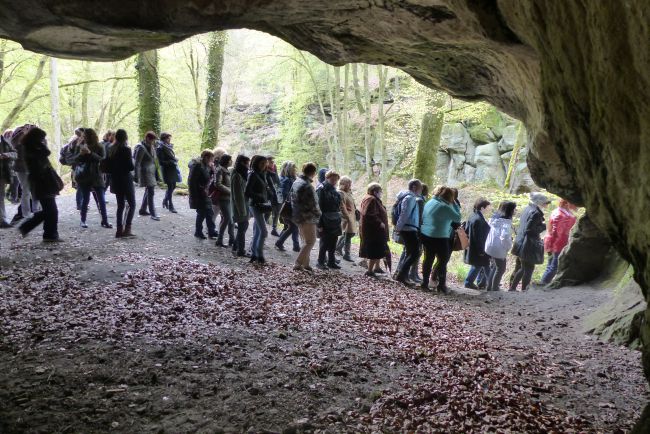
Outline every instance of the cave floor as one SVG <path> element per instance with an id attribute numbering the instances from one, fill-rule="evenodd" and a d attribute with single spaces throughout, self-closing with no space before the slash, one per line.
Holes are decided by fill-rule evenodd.
<path id="1" fill-rule="evenodd" d="M 0 433 L 192 432 L 627 432 L 649 398 L 638 352 L 598 341 L 583 333 L 583 319 L 609 298 L 611 292 L 583 286 L 553 291 L 534 289 L 525 293 L 481 293 L 452 286 L 453 294 L 443 296 L 404 287 L 385 279 L 367 280 L 358 265 L 345 263 L 342 272 L 318 271 L 313 276 L 290 270 L 294 253 L 269 249 L 267 267 L 252 266 L 211 242 L 193 239 L 194 211 L 188 209 L 186 198 L 176 197 L 179 214 L 161 212 L 162 222 L 135 216 L 134 232 L 140 236 L 130 241 L 113 239 L 113 231 L 101 228 L 94 205 L 89 212 L 89 229 L 80 230 L 73 195 L 59 197 L 61 244 L 42 245 L 39 231 L 22 240 L 14 229 L 0 231 Z M 110 195 L 109 212 L 114 216 L 114 197 Z"/>

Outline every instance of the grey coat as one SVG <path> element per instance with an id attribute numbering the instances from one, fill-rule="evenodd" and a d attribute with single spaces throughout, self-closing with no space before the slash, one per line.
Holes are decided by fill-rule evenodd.
<path id="1" fill-rule="evenodd" d="M 221 201 L 230 201 L 231 193 L 231 174 L 227 167 L 219 166 L 216 169 L 214 184 L 216 189 L 220 192 L 219 199 Z"/>
<path id="2" fill-rule="evenodd" d="M 293 184 L 290 194 L 292 209 L 292 220 L 297 224 L 311 223 L 315 224 L 319 222 L 321 215 L 321 211 L 318 204 L 318 198 L 310 180 L 302 174 Z"/>
<path id="3" fill-rule="evenodd" d="M 156 166 L 156 162 L 157 158 L 154 146 L 150 148 L 142 142 L 135 147 L 134 151 L 135 169 L 136 177 L 140 187 L 153 187 L 157 185 Z"/>
<path id="4" fill-rule="evenodd" d="M 231 193 L 232 217 L 234 222 L 240 222 L 247 221 L 250 217 L 249 212 L 249 208 L 246 202 L 245 193 L 247 181 L 241 174 L 233 170 L 231 177 Z"/>
<path id="5" fill-rule="evenodd" d="M 10 183 L 13 173 L 13 162 L 17 159 L 17 154 L 10 142 L 6 139 L 4 137 L 0 137 L 0 153 L 4 158 L 0 160 L 0 183 Z M 0 197 L 0 200 L 4 200 L 4 197 Z M 4 192 L 0 190 L 0 194 L 3 194 Z"/>

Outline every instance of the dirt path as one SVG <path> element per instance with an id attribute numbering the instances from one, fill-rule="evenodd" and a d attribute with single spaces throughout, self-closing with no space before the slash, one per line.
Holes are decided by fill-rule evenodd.
<path id="1" fill-rule="evenodd" d="M 140 236 L 132 241 L 114 240 L 112 231 L 101 228 L 95 209 L 90 209 L 90 229 L 80 230 L 72 196 L 60 198 L 60 232 L 66 243 L 44 246 L 36 232 L 23 241 L 13 230 L 0 231 L 0 432 L 292 432 L 313 431 L 336 432 L 409 432 L 624 432 L 629 430 L 649 396 L 638 353 L 600 342 L 582 334 L 582 319 L 610 297 L 607 291 L 582 287 L 551 291 L 534 290 L 524 294 L 474 292 L 452 286 L 454 294 L 444 297 L 402 287 L 389 281 L 368 281 L 356 265 L 344 264 L 343 273 L 317 271 L 315 277 L 291 271 L 292 254 L 268 250 L 271 265 L 257 268 L 206 241 L 192 238 L 193 213 L 182 198 L 177 199 L 180 214 L 163 213 L 160 222 L 137 216 L 134 231 Z"/>

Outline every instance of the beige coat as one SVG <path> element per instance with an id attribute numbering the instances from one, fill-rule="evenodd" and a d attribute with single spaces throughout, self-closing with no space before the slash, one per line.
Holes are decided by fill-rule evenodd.
<path id="1" fill-rule="evenodd" d="M 342 215 L 342 229 L 344 233 L 357 233 L 358 229 L 358 224 L 356 220 L 355 213 L 356 207 L 352 193 L 339 190 L 339 192 L 341 199 L 341 207 L 340 207 Z"/>

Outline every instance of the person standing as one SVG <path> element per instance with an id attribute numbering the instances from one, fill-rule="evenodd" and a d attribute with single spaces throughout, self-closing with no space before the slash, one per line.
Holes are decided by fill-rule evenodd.
<path id="1" fill-rule="evenodd" d="M 4 135 L 0 137 L 0 228 L 3 229 L 12 227 L 6 219 L 5 201 L 6 199 L 5 194 L 7 185 L 11 183 L 13 175 L 13 162 L 17 159 L 17 154 L 15 150 L 8 139 Z"/>
<path id="2" fill-rule="evenodd" d="M 29 182 L 29 176 L 24 154 L 23 143 L 22 139 L 31 128 L 35 128 L 35 126 L 30 124 L 26 124 L 16 128 L 13 132 L 10 141 L 16 152 L 16 157 L 13 169 L 17 176 L 21 187 L 21 198 L 19 207 L 22 218 L 27 218 L 40 209 L 39 201 L 32 197 L 32 191 Z M 13 221 L 17 221 L 14 217 Z"/>
<path id="3" fill-rule="evenodd" d="M 32 125 L 27 132 L 21 138 L 20 143 L 24 158 L 25 172 L 29 174 L 28 184 L 31 189 L 32 197 L 40 202 L 41 208 L 30 217 L 26 218 L 18 228 L 24 238 L 37 226 L 43 222 L 43 242 L 57 242 L 61 240 L 58 233 L 58 211 L 56 203 L 56 197 L 63 188 L 63 182 L 51 165 L 49 158 L 51 153 L 47 146 L 46 135 L 45 131 Z"/>
<path id="4" fill-rule="evenodd" d="M 361 241 L 359 252 L 359 257 L 367 259 L 367 270 L 364 274 L 369 277 L 375 277 L 381 260 L 387 257 L 390 253 L 388 243 L 389 237 L 388 216 L 385 208 L 381 200 L 382 192 L 381 185 L 375 182 L 368 184 L 367 193 L 362 200 L 360 206 L 360 210 L 361 216 L 359 228 L 359 233 Z"/>
<path id="5" fill-rule="evenodd" d="M 489 273 L 490 257 L 485 251 L 485 243 L 490 231 L 490 226 L 484 217 L 484 214 L 489 211 L 490 203 L 487 199 L 481 197 L 475 201 L 473 212 L 468 219 L 465 227 L 469 240 L 469 244 L 464 253 L 464 261 L 471 266 L 464 282 L 465 288 L 474 289 L 485 289 L 487 285 L 487 280 Z M 474 283 L 478 277 L 478 286 Z"/>
<path id="6" fill-rule="evenodd" d="M 110 173 L 110 191 L 116 195 L 117 208 L 116 217 L 117 228 L 115 238 L 133 237 L 132 228 L 132 221 L 134 216 L 136 204 L 135 197 L 135 191 L 132 173 L 135 167 L 133 162 L 131 150 L 128 144 L 128 137 L 127 132 L 123 129 L 118 129 L 115 134 L 114 143 L 108 148 L 107 159 L 105 164 L 107 173 Z M 125 217 L 125 205 L 128 205 Z"/>
<path id="7" fill-rule="evenodd" d="M 157 137 L 154 132 L 150 131 L 146 133 L 144 140 L 137 145 L 134 150 L 135 170 L 136 179 L 140 186 L 145 188 L 139 212 L 140 216 L 150 216 L 152 220 L 159 221 L 160 219 L 156 213 L 154 201 L 155 186 L 157 185 L 157 180 L 158 176 L 156 166 L 156 150 L 155 145 Z"/>
<path id="8" fill-rule="evenodd" d="M 267 181 L 271 186 L 273 191 L 270 197 L 272 205 L 271 217 L 271 224 L 272 226 L 271 235 L 278 237 L 281 235 L 277 232 L 277 228 L 279 220 L 279 214 L 280 208 L 284 200 L 281 194 L 280 183 L 280 179 L 274 159 L 273 155 L 268 155 L 267 158 L 268 163 L 267 170 Z M 267 216 L 267 222 L 269 219 Z"/>
<path id="9" fill-rule="evenodd" d="M 338 269 L 342 268 L 336 262 L 335 253 L 337 240 L 342 233 L 341 199 L 336 187 L 340 178 L 339 174 L 333 170 L 329 170 L 326 174 L 322 188 L 318 190 L 317 194 L 319 207 L 321 211 L 321 215 L 318 225 L 318 230 L 320 234 L 321 240 L 318 259 L 318 267 L 321 269 Z"/>
<path id="10" fill-rule="evenodd" d="M 343 232 L 336 245 L 337 254 L 342 255 L 342 259 L 349 262 L 353 261 L 351 257 L 351 241 L 356 234 L 358 229 L 357 211 L 356 206 L 352 192 L 352 180 L 346 176 L 342 176 L 339 182 L 339 194 L 341 198 L 342 232 Z"/>
<path id="11" fill-rule="evenodd" d="M 83 228 L 88 228 L 86 221 L 89 206 L 91 191 L 95 191 L 97 197 L 97 201 L 101 216 L 101 226 L 105 228 L 112 228 L 112 226 L 108 221 L 105 199 L 105 187 L 103 177 L 99 169 L 100 161 L 106 157 L 104 146 L 100 145 L 96 133 L 93 129 L 85 128 L 82 138 L 82 142 L 76 155 L 73 160 L 75 168 L 75 180 L 79 191 L 81 191 L 82 199 L 80 211 L 81 221 L 80 226 Z"/>
<path id="12" fill-rule="evenodd" d="M 312 183 L 317 171 L 317 166 L 313 163 L 305 163 L 302 168 L 302 175 L 297 178 L 291 189 L 292 220 L 298 227 L 303 243 L 295 262 L 294 270 L 304 270 L 309 272 L 314 271 L 310 265 L 310 253 L 316 242 L 317 226 L 321 216 L 321 211 L 318 205 L 318 200 Z"/>
<path id="13" fill-rule="evenodd" d="M 550 218 L 549 225 L 544 241 L 545 250 L 550 256 L 546 269 L 541 280 L 542 285 L 550 284 L 557 272 L 560 253 L 568 245 L 570 232 L 576 222 L 576 218 L 573 213 L 576 209 L 575 205 L 561 198 L 557 207 L 552 213 Z"/>
<path id="14" fill-rule="evenodd" d="M 268 161 L 266 157 L 261 155 L 255 155 L 251 161 L 251 170 L 248 177 L 245 194 L 252 212 L 254 221 L 253 236 L 251 244 L 251 263 L 256 262 L 260 264 L 265 264 L 264 250 L 264 246 L 268 233 L 265 215 L 272 211 L 272 206 L 269 193 L 270 188 L 266 175 Z"/>
<path id="15" fill-rule="evenodd" d="M 212 217 L 212 203 L 208 195 L 208 188 L 211 182 L 211 174 L 214 158 L 212 151 L 208 150 L 203 150 L 200 156 L 200 161 L 196 162 L 191 166 L 188 178 L 189 204 L 191 209 L 196 209 L 196 215 L 195 228 L 194 237 L 201 239 L 207 239 L 203 232 L 203 222 L 205 221 L 208 231 L 208 236 L 212 239 L 216 238 L 216 234 L 214 220 Z"/>
<path id="16" fill-rule="evenodd" d="M 218 237 L 216 245 L 220 247 L 228 247 L 222 242 L 227 229 L 228 235 L 228 246 L 234 245 L 235 239 L 232 218 L 231 193 L 231 173 L 229 169 L 232 164 L 232 157 L 228 154 L 223 154 L 215 168 L 214 183 L 216 189 L 219 193 L 219 207 L 221 214 L 221 221 L 218 233 Z"/>
<path id="17" fill-rule="evenodd" d="M 172 199 L 174 190 L 176 189 L 176 185 L 179 180 L 179 175 L 178 160 L 175 155 L 174 146 L 171 142 L 172 136 L 170 133 L 164 132 L 160 134 L 160 141 L 156 151 L 157 156 L 161 171 L 163 181 L 166 185 L 166 190 L 162 205 L 163 208 L 167 208 L 172 213 L 177 213 L 174 207 Z"/>
<path id="18" fill-rule="evenodd" d="M 530 285 L 535 265 L 544 263 L 544 245 L 540 236 L 547 229 L 544 220 L 543 208 L 547 208 L 550 202 L 545 195 L 538 193 L 531 193 L 529 205 L 524 210 L 520 218 L 520 224 L 512 251 L 513 254 L 518 257 L 520 263 L 520 267 L 515 273 L 512 279 L 509 291 L 515 291 L 520 281 L 522 285 L 522 291 L 526 291 Z"/>
<path id="19" fill-rule="evenodd" d="M 285 202 L 288 202 L 290 207 L 290 194 L 291 188 L 296 179 L 296 175 L 297 169 L 295 164 L 291 161 L 287 161 L 283 163 L 280 175 L 280 188 L 281 196 Z M 284 252 L 284 242 L 291 236 L 293 244 L 293 252 L 300 252 L 299 233 L 298 226 L 292 221 L 290 216 L 285 216 L 283 217 L 284 228 L 274 246 L 279 250 Z"/>
<path id="20" fill-rule="evenodd" d="M 245 244 L 245 235 L 249 225 L 250 214 L 245 195 L 248 173 L 249 172 L 250 158 L 240 154 L 236 158 L 231 177 L 231 198 L 232 216 L 233 222 L 237 224 L 237 233 L 233 247 L 233 252 L 239 257 L 246 257 Z"/>
<path id="21" fill-rule="evenodd" d="M 416 179 L 412 179 L 408 184 L 408 190 L 400 192 L 397 197 L 397 210 L 398 215 L 395 224 L 395 231 L 398 232 L 404 244 L 405 258 L 400 263 L 395 275 L 395 280 L 406 285 L 412 284 L 408 277 L 412 266 L 416 261 L 419 254 L 420 246 L 418 232 L 420 228 L 420 214 L 417 199 L 422 193 L 422 184 L 420 180 Z"/>
<path id="22" fill-rule="evenodd" d="M 449 290 L 446 284 L 447 266 L 451 252 L 451 243 L 452 223 L 460 223 L 461 216 L 458 204 L 454 202 L 454 193 L 449 187 L 443 187 L 439 195 L 434 197 L 425 204 L 421 229 L 421 238 L 424 249 L 423 276 L 422 289 L 428 290 L 433 262 L 437 257 L 437 291 L 447 294 Z"/>
<path id="23" fill-rule="evenodd" d="M 504 201 L 499 206 L 498 210 L 489 221 L 490 230 L 485 243 L 485 253 L 491 257 L 491 261 L 490 268 L 487 280 L 487 291 L 500 291 L 500 283 L 506 269 L 506 261 L 507 255 L 512 246 L 513 217 L 516 207 L 516 202 Z"/>

